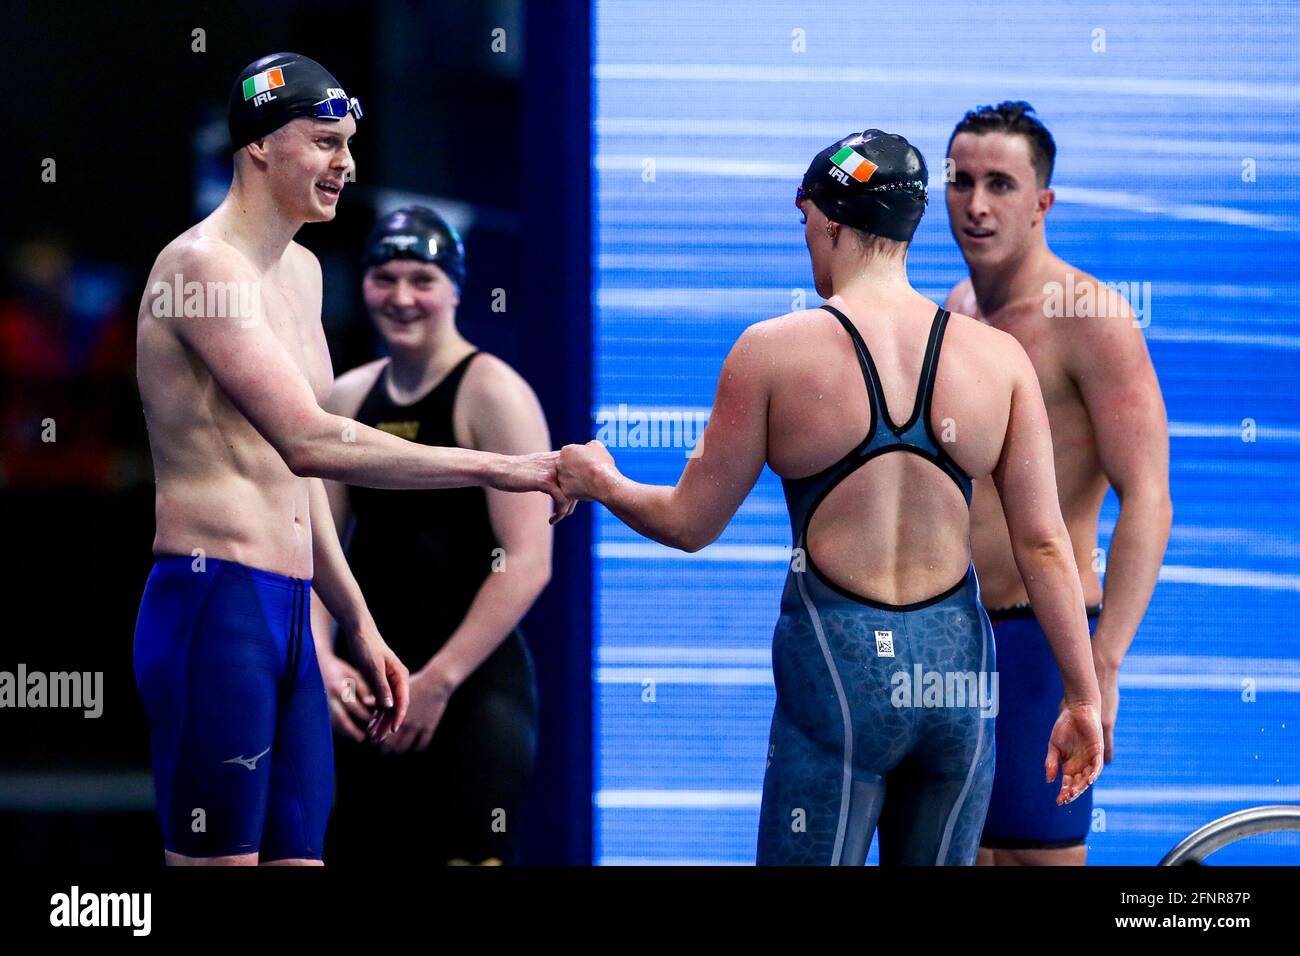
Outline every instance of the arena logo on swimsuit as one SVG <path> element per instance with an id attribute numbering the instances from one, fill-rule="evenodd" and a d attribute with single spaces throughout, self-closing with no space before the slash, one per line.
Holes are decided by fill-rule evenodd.
<path id="1" fill-rule="evenodd" d="M 896 708 L 912 707 L 935 708 L 979 708 L 981 717 L 988 719 L 996 717 L 999 710 L 999 680 L 997 672 L 947 671 L 928 671 L 923 669 L 920 663 L 916 663 L 911 673 L 901 669 L 891 676 L 891 704 Z"/>

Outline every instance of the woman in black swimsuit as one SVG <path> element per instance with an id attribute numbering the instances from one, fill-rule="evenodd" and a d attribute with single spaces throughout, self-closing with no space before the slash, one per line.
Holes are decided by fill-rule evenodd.
<path id="1" fill-rule="evenodd" d="M 337 798 L 327 837 L 325 860 L 333 864 L 374 863 L 377 846 L 390 848 L 423 863 L 510 863 L 517 830 L 517 815 L 535 759 L 538 706 L 532 663 L 518 624 L 549 580 L 552 547 L 547 496 L 465 488 L 418 491 L 393 491 L 325 483 L 352 570 L 380 632 L 411 672 L 411 704 L 402 729 L 378 747 L 364 740 L 370 692 L 349 662 L 333 654 L 329 613 L 314 601 L 314 628 L 336 733 Z M 381 219 L 366 245 L 364 293 L 368 310 L 391 354 L 339 376 L 328 404 L 329 410 L 419 443 L 518 453 L 548 450 L 551 446 L 544 415 L 530 386 L 502 360 L 477 350 L 458 332 L 454 317 L 464 276 L 463 250 L 456 232 L 430 209 L 408 206 Z"/>

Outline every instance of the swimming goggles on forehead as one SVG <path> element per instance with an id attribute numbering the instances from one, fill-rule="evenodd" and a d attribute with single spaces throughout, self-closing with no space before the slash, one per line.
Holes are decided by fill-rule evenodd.
<path id="1" fill-rule="evenodd" d="M 332 97 L 321 100 L 313 105 L 311 115 L 315 118 L 341 120 L 351 111 L 356 119 L 362 118 L 363 113 L 359 100 L 355 97 Z"/>

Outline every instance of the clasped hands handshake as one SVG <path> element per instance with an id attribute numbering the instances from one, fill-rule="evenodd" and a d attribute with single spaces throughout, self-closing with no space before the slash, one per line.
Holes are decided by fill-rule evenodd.
<path id="1" fill-rule="evenodd" d="M 387 754 L 427 749 L 457 684 L 431 664 L 412 675 L 369 624 L 345 636 L 351 648 L 351 658 L 361 664 L 357 668 L 332 653 L 321 653 L 319 662 L 330 705 L 332 726 L 338 733 L 359 743 L 369 742 Z M 550 520 L 551 526 L 571 514 L 579 501 L 597 499 L 619 473 L 603 443 L 593 440 L 584 445 L 567 445 L 561 450 L 508 458 L 508 470 L 491 483 L 494 488 L 517 492 L 544 491 L 555 503 Z"/>
<path id="2" fill-rule="evenodd" d="M 599 500 L 618 474 L 614 460 L 602 442 L 593 440 L 584 445 L 567 444 L 560 451 L 527 457 L 537 460 L 537 465 L 546 472 L 543 482 L 545 491 L 552 497 L 555 506 L 549 522 L 553 525 L 572 513 L 579 501 Z"/>

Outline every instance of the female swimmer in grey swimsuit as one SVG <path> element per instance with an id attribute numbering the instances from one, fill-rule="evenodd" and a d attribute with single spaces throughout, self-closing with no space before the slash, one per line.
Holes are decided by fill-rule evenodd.
<path id="1" fill-rule="evenodd" d="M 925 207 L 928 175 L 921 155 L 901 137 L 869 130 L 840 140 L 814 158 L 798 193 L 818 293 L 831 296 L 826 305 L 757 324 L 744 332 L 725 363 L 703 445 L 675 488 L 647 486 L 624 479 L 600 442 L 565 447 L 560 464 L 561 488 L 570 495 L 599 500 L 637 532 L 693 552 L 719 535 L 767 463 L 782 477 L 795 544 L 772 647 L 777 696 L 771 731 L 758 838 L 759 864 L 862 864 L 878 826 L 883 863 L 969 865 L 974 862 L 992 784 L 998 687 L 993 638 L 969 555 L 971 479 L 993 477 L 1006 506 L 1014 551 L 1062 673 L 1066 696 L 1047 748 L 1047 773 L 1062 773 L 1061 803 L 1076 798 L 1100 774 L 1102 748 L 1097 689 L 1078 575 L 1056 494 L 1051 441 L 1042 400 L 1029 360 L 1014 338 L 964 316 L 952 316 L 910 288 L 905 272 L 905 251 Z M 900 426 L 890 407 L 911 411 Z"/>

